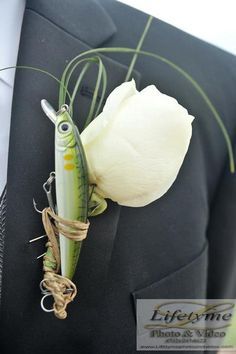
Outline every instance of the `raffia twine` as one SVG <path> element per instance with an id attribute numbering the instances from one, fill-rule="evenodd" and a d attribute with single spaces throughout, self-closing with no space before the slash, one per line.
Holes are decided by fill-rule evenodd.
<path id="1" fill-rule="evenodd" d="M 43 210 L 42 215 L 42 220 L 45 231 L 48 237 L 48 241 L 46 245 L 48 251 L 44 257 L 44 262 L 43 271 L 44 269 L 43 287 L 48 290 L 51 295 L 53 296 L 54 300 L 53 308 L 55 316 L 60 319 L 64 319 L 67 317 L 67 313 L 66 309 L 68 304 L 74 299 L 77 293 L 76 285 L 68 278 L 58 274 L 60 267 L 60 252 L 58 242 L 58 235 L 62 233 L 65 237 L 74 241 L 83 241 L 87 236 L 89 225 L 89 220 L 86 224 L 80 221 L 63 219 L 57 215 L 48 207 Z M 48 262 L 54 266 L 47 266 Z"/>

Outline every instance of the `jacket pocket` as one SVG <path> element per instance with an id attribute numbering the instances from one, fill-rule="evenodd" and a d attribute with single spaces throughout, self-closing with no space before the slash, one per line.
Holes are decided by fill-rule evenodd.
<path id="1" fill-rule="evenodd" d="M 132 292 L 133 297 L 135 306 L 136 306 L 136 300 L 139 299 L 205 299 L 207 290 L 207 279 L 208 257 L 208 245 L 206 242 L 201 252 L 189 263 L 158 281 L 153 283 L 150 285 L 141 289 Z M 203 354 L 205 351 L 198 351 L 198 354 Z M 139 337 L 146 335 L 143 332 Z M 178 351 L 174 352 L 171 353 L 178 353 Z M 147 350 L 145 353 L 149 353 Z"/>
<path id="2" fill-rule="evenodd" d="M 206 242 L 200 254 L 189 263 L 183 267 L 172 273 L 168 275 L 164 278 L 144 288 L 137 290 L 133 291 L 132 295 L 136 306 L 136 299 L 194 299 L 202 299 L 206 298 L 207 288 L 207 278 L 208 256 L 208 245 Z"/>

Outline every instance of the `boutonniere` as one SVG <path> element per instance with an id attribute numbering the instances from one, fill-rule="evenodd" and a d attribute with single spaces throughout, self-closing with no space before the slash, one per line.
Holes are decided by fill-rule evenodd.
<path id="1" fill-rule="evenodd" d="M 56 207 L 49 198 L 49 207 L 44 209 L 42 213 L 42 218 L 45 230 L 48 237 L 47 248 L 43 262 L 44 278 L 40 285 L 44 295 L 41 304 L 43 309 L 47 311 L 43 303 L 45 297 L 53 295 L 54 300 L 53 310 L 58 318 L 66 318 L 66 305 L 75 298 L 77 290 L 72 280 L 80 253 L 81 243 L 86 237 L 89 227 L 89 222 L 88 218 L 104 212 L 106 208 L 106 199 L 110 199 L 121 205 L 133 207 L 145 206 L 159 198 L 168 190 L 176 178 L 189 146 L 192 130 L 193 117 L 173 98 L 161 93 L 155 86 L 149 86 L 140 92 L 136 90 L 135 82 L 134 80 L 122 84 L 113 91 L 108 97 L 102 112 L 80 134 L 69 113 L 69 106 L 63 105 L 57 113 L 46 100 L 42 100 L 42 108 L 55 126 L 55 168 L 56 190 Z M 51 174 L 46 184 L 50 184 L 54 175 Z"/>
<path id="2" fill-rule="evenodd" d="M 107 207 L 106 198 L 124 206 L 135 207 L 143 207 L 161 197 L 175 181 L 188 149 L 192 133 L 192 122 L 194 117 L 172 97 L 162 93 L 153 84 L 138 92 L 134 80 L 130 80 L 138 55 L 144 55 L 161 61 L 178 72 L 191 83 L 203 100 L 222 131 L 228 149 L 231 172 L 234 172 L 234 161 L 231 144 L 227 131 L 221 118 L 215 107 L 201 87 L 188 73 L 171 61 L 157 54 L 140 50 L 153 18 L 149 17 L 145 28 L 136 49 L 126 48 L 100 48 L 81 53 L 70 61 L 66 67 L 60 80 L 43 69 L 23 66 L 17 68 L 37 71 L 50 76 L 59 83 L 59 107 L 56 111 L 44 98 L 41 102 L 42 108 L 55 127 L 55 171 L 51 172 L 43 187 L 48 198 L 48 206 L 41 212 L 34 203 L 35 208 L 41 215 L 46 234 L 30 241 L 31 242 L 46 237 L 46 251 L 43 255 L 43 266 L 44 276 L 39 285 L 42 293 L 41 308 L 47 312 L 53 312 L 60 320 L 67 317 L 67 306 L 77 295 L 77 286 L 73 282 L 73 277 L 77 268 L 82 245 L 88 233 L 91 218 L 105 212 Z M 106 91 L 107 78 L 106 69 L 99 54 L 109 52 L 134 53 L 125 81 L 109 95 L 103 108 L 102 105 Z M 74 101 L 86 73 L 92 65 L 98 66 L 98 73 L 90 108 L 83 132 L 79 132 L 73 114 Z M 83 66 L 71 93 L 68 88 L 71 78 L 75 76 L 78 66 Z M 53 308 L 47 309 L 44 304 L 44 299 L 49 296 L 53 296 Z M 56 200 L 53 200 L 51 190 L 55 180 Z"/>

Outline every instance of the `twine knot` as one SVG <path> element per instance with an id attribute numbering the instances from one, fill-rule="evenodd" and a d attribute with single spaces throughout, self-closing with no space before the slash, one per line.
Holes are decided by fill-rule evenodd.
<path id="1" fill-rule="evenodd" d="M 75 220 L 70 220 L 64 219 L 55 214 L 50 208 L 45 208 L 42 213 L 42 220 L 45 231 L 48 237 L 48 242 L 46 243 L 47 251 L 44 257 L 43 265 L 44 275 L 42 283 L 43 287 L 47 290 L 46 294 L 50 294 L 53 296 L 54 300 L 53 308 L 55 316 L 60 319 L 65 319 L 67 316 L 66 307 L 73 300 L 77 293 L 76 285 L 68 278 L 58 274 L 60 267 L 60 253 L 58 241 L 59 233 L 72 240 L 80 242 L 86 238 L 89 226 L 89 221 L 85 223 Z"/>
<path id="2" fill-rule="evenodd" d="M 45 272 L 44 277 L 42 284 L 50 293 L 53 296 L 54 300 L 53 308 L 55 316 L 60 319 L 65 319 L 67 316 L 66 306 L 74 299 L 77 293 L 77 289 L 75 285 L 72 281 L 67 278 L 52 272 Z"/>

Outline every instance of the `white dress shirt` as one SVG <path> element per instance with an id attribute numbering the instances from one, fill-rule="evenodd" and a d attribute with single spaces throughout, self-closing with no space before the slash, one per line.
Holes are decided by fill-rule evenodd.
<path id="1" fill-rule="evenodd" d="M 0 11 L 1 15 L 0 28 L 0 68 L 16 65 L 19 45 L 22 22 L 25 6 L 25 0 L 0 0 Z M 6 183 L 9 140 L 9 136 L 11 113 L 14 80 L 15 74 L 15 69 L 12 69 L 0 72 L 0 196 Z"/>

